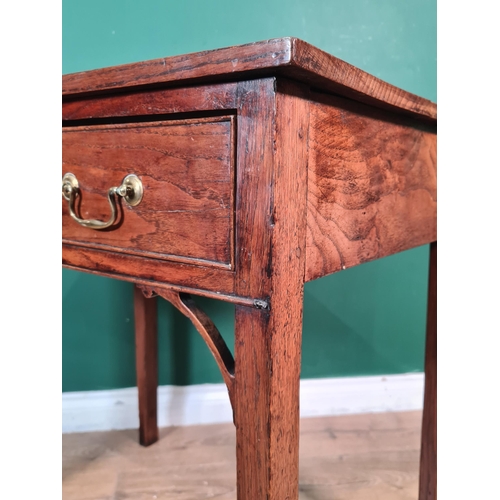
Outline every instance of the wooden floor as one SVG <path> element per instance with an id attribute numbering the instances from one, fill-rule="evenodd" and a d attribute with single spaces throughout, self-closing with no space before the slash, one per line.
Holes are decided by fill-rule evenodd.
<path id="1" fill-rule="evenodd" d="M 213 499 L 236 500 L 235 483 L 235 432 L 232 424 L 165 428 L 160 430 L 160 441 L 145 449 L 137 443 L 137 430 L 87 433 L 63 435 L 63 500 L 182 500 Z M 300 500 L 390 500 L 417 499 L 421 412 L 407 412 L 331 417 L 310 418 L 301 420 L 300 462 Z"/>

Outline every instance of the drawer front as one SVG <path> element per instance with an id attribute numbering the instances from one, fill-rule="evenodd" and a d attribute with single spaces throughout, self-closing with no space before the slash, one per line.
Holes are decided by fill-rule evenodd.
<path id="1" fill-rule="evenodd" d="M 63 197 L 62 220 L 63 243 L 142 256 L 227 268 L 232 268 L 233 256 L 234 197 L 233 140 L 233 118 L 229 116 L 178 121 L 170 121 L 63 128 L 63 175 L 69 172 L 75 175 L 79 183 L 79 195 L 76 199 L 76 215 L 83 219 L 108 220 L 112 211 L 106 194 L 111 187 L 119 186 L 126 175 L 135 174 L 141 180 L 143 187 L 143 198 L 137 206 L 130 206 L 119 196 L 117 221 L 106 230 L 96 230 L 82 226 L 71 218 L 67 201 Z"/>

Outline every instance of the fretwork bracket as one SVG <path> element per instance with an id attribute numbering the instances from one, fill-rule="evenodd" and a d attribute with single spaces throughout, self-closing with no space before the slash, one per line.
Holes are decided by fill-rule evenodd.
<path id="1" fill-rule="evenodd" d="M 233 356 L 216 326 L 206 313 L 198 306 L 189 294 L 169 289 L 141 285 L 137 285 L 147 299 L 155 296 L 159 296 L 168 301 L 185 316 L 190 320 L 200 334 L 210 350 L 221 372 L 224 381 L 227 387 L 231 404 L 234 412 L 234 393 L 233 388 L 235 376 L 234 375 L 234 369 L 235 365 Z"/>

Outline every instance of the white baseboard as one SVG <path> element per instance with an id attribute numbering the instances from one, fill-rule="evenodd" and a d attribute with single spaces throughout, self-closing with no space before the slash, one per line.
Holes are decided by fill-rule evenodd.
<path id="1" fill-rule="evenodd" d="M 301 380 L 300 393 L 301 417 L 324 416 L 394 411 L 422 410 L 424 378 L 423 372 L 410 374 L 343 378 L 309 379 Z M 62 411 L 63 433 L 139 428 L 137 387 L 113 390 L 80 392 L 68 392 L 62 394 Z M 232 422 L 232 413 L 225 384 L 203 384 L 182 387 L 172 386 L 159 386 L 158 391 L 158 423 L 160 427 Z"/>

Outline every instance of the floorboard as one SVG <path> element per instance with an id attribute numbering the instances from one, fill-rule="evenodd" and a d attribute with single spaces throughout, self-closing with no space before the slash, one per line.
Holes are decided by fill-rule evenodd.
<path id="1" fill-rule="evenodd" d="M 188 500 L 207 499 L 236 500 L 235 477 L 235 432 L 232 424 L 160 428 L 160 441 L 146 449 L 138 444 L 137 430 L 64 434 L 62 456 L 63 500 Z M 418 478 L 421 412 L 386 413 L 312 418 L 301 419 L 300 464 L 300 500 L 416 500 L 418 495 Z"/>

